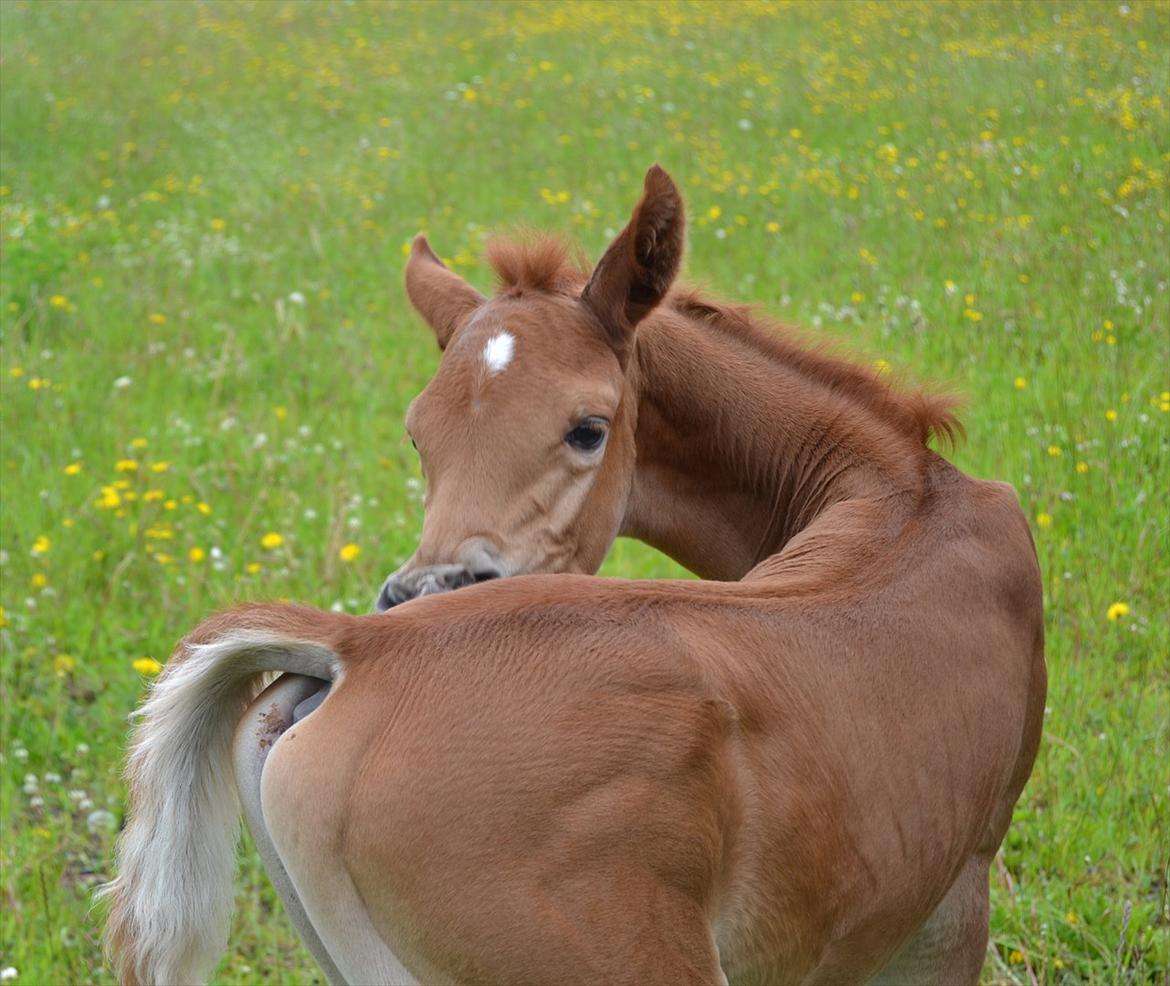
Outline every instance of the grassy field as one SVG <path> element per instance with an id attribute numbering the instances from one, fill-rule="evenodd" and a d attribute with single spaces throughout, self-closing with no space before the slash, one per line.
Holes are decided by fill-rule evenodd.
<path id="1" fill-rule="evenodd" d="M 438 363 L 432 337 L 406 305 L 400 274 L 407 241 L 421 228 L 457 271 L 487 289 L 481 250 L 488 233 L 516 223 L 568 231 L 595 257 L 627 215 L 654 160 L 673 172 L 690 204 L 689 277 L 823 332 L 910 379 L 955 385 L 968 395 L 968 441 L 954 457 L 970 474 L 1013 482 L 1032 521 L 1046 581 L 1051 687 L 1045 742 L 996 871 L 986 983 L 1167 982 L 1170 657 L 1167 488 L 1170 481 L 1170 205 L 1170 4 L 842 4 L 139 4 L 7 2 L 0 6 L 0 286 L 2 422 L 0 584 L 3 707 L 0 978 L 19 983 L 108 982 L 89 894 L 109 874 L 111 843 L 125 803 L 120 771 L 128 714 L 176 640 L 211 609 L 239 599 L 287 597 L 363 612 L 381 579 L 413 549 L 421 518 L 419 477 L 401 415 Z M 235 922 L 221 982 L 322 982 L 246 847 Z M 619 541 L 603 571 L 635 577 L 681 574 L 676 565 L 640 545 Z"/>

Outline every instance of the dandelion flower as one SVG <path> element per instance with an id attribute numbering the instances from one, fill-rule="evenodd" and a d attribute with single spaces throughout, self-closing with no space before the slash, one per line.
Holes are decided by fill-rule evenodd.
<path id="1" fill-rule="evenodd" d="M 1108 621 L 1115 621 L 1124 617 L 1130 613 L 1130 608 L 1128 604 L 1119 601 L 1110 605 L 1106 613 Z"/>
<path id="2" fill-rule="evenodd" d="M 257 562 L 251 562 L 245 566 L 245 571 L 249 574 L 257 574 L 262 570 L 262 566 Z"/>
<path id="3" fill-rule="evenodd" d="M 212 511 L 212 507 L 205 502 L 201 501 L 196 504 L 196 508 L 202 515 L 209 515 Z"/>
<path id="4" fill-rule="evenodd" d="M 220 232 L 226 229 L 226 222 L 220 218 L 213 218 L 210 222 L 210 227 L 213 231 Z"/>
<path id="5" fill-rule="evenodd" d="M 1018 390 L 1024 390 L 1027 386 L 1027 379 L 1022 376 L 1017 376 L 1014 381 L 1014 387 Z"/>
<path id="6" fill-rule="evenodd" d="M 351 562 L 357 559 L 360 554 L 361 550 L 359 546 L 350 542 L 340 549 L 339 554 L 340 559 L 345 562 Z"/>
<path id="7" fill-rule="evenodd" d="M 151 657 L 143 657 L 133 661 L 132 664 L 133 669 L 140 674 L 148 676 L 156 676 L 162 669 L 162 665 Z"/>
<path id="8" fill-rule="evenodd" d="M 1050 514 L 1046 512 L 1041 512 L 1036 515 L 1036 525 L 1042 529 L 1046 529 L 1051 527 L 1053 520 Z"/>
<path id="9" fill-rule="evenodd" d="M 40 555 L 48 553 L 51 548 L 51 541 L 46 535 L 40 535 L 35 540 L 31 550 L 34 555 Z"/>
<path id="10" fill-rule="evenodd" d="M 50 297 L 50 306 L 54 308 L 61 309 L 67 308 L 69 303 L 67 297 L 61 294 L 57 294 Z"/>
<path id="11" fill-rule="evenodd" d="M 1107 421 L 1111 422 L 1116 422 L 1118 415 L 1117 411 L 1113 408 L 1105 410 L 1105 417 Z"/>
<path id="12" fill-rule="evenodd" d="M 33 575 L 30 581 L 33 588 L 44 588 L 48 583 L 47 577 L 42 573 L 38 572 Z"/>
<path id="13" fill-rule="evenodd" d="M 282 546 L 284 542 L 283 536 L 275 532 L 267 532 L 261 539 L 261 546 L 266 550 L 274 550 Z"/>
<path id="14" fill-rule="evenodd" d="M 76 661 L 71 655 L 65 654 L 58 654 L 54 659 L 54 669 L 59 676 L 64 676 L 72 672 L 76 666 Z"/>
<path id="15" fill-rule="evenodd" d="M 133 472 L 138 470 L 139 464 L 136 460 L 130 459 L 123 459 L 117 461 L 115 465 L 116 472 Z"/>
<path id="16" fill-rule="evenodd" d="M 148 317 L 149 322 L 154 325 L 161 326 L 165 324 L 167 320 L 165 315 L 155 312 L 157 313 L 151 313 Z"/>
<path id="17" fill-rule="evenodd" d="M 65 475 L 72 476 L 78 475 L 82 470 L 82 462 L 73 462 L 64 467 L 63 471 Z"/>
<path id="18" fill-rule="evenodd" d="M 203 549 L 198 547 L 192 547 L 188 553 L 189 560 L 194 563 L 200 563 L 205 559 L 206 555 Z"/>

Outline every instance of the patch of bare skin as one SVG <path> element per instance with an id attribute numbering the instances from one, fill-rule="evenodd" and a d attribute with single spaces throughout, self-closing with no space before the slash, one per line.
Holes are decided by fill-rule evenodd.
<path id="1" fill-rule="evenodd" d="M 271 746 L 285 732 L 289 724 L 281 713 L 275 701 L 268 710 L 258 716 L 260 725 L 257 731 L 258 745 L 263 749 Z"/>

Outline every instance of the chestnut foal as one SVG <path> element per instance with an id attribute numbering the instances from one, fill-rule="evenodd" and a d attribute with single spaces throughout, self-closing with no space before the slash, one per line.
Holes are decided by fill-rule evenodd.
<path id="1" fill-rule="evenodd" d="M 209 619 L 180 644 L 142 711 L 130 760 L 131 809 L 110 888 L 109 946 L 122 982 L 176 983 L 206 979 L 227 942 L 239 803 L 297 928 L 333 983 L 976 983 L 988 941 L 988 872 L 1037 753 L 1045 695 L 1041 584 L 1030 532 L 1009 486 L 971 480 L 925 446 L 929 435 L 957 428 L 943 399 L 891 392 L 870 371 L 803 349 L 747 311 L 672 287 L 683 248 L 683 204 L 669 176 L 653 167 L 634 215 L 590 275 L 577 272 L 553 243 L 493 250 L 501 287 L 489 301 L 443 266 L 420 237 L 407 266 L 407 291 L 445 351 L 438 373 L 411 407 L 407 421 L 427 472 L 426 523 L 417 553 L 382 589 L 379 615 L 351 616 L 280 604 L 243 606 Z M 590 577 L 618 533 L 643 538 L 711 581 L 628 581 Z M 285 672 L 258 699 L 266 672 Z"/>

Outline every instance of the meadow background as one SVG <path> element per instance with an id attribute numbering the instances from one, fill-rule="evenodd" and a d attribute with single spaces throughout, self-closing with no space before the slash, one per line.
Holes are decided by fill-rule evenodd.
<path id="1" fill-rule="evenodd" d="M 420 479 L 401 416 L 439 360 L 432 338 L 406 305 L 400 273 L 409 238 L 422 229 L 454 268 L 486 290 L 484 238 L 516 222 L 569 232 L 595 257 L 626 218 L 652 161 L 672 171 L 690 205 L 688 276 L 731 298 L 753 300 L 914 380 L 957 385 L 968 395 L 968 441 L 953 457 L 970 474 L 1013 482 L 1032 522 L 1046 582 L 1051 689 L 1044 744 L 995 872 L 986 983 L 1167 982 L 1170 647 L 1167 550 L 1170 417 L 1170 204 L 1170 4 L 926 3 L 248 4 L 4 2 L 0 7 L 0 392 L 2 396 L 0 567 L 2 873 L 0 981 L 108 983 L 89 894 L 110 872 L 110 848 L 125 805 L 120 769 L 129 713 L 177 639 L 214 607 L 256 597 L 287 597 L 364 612 L 382 578 L 413 549 L 420 522 Z M 322 982 L 246 846 L 224 982 Z M 619 541 L 603 571 L 637 577 L 682 574 L 674 564 L 640 545 Z"/>

